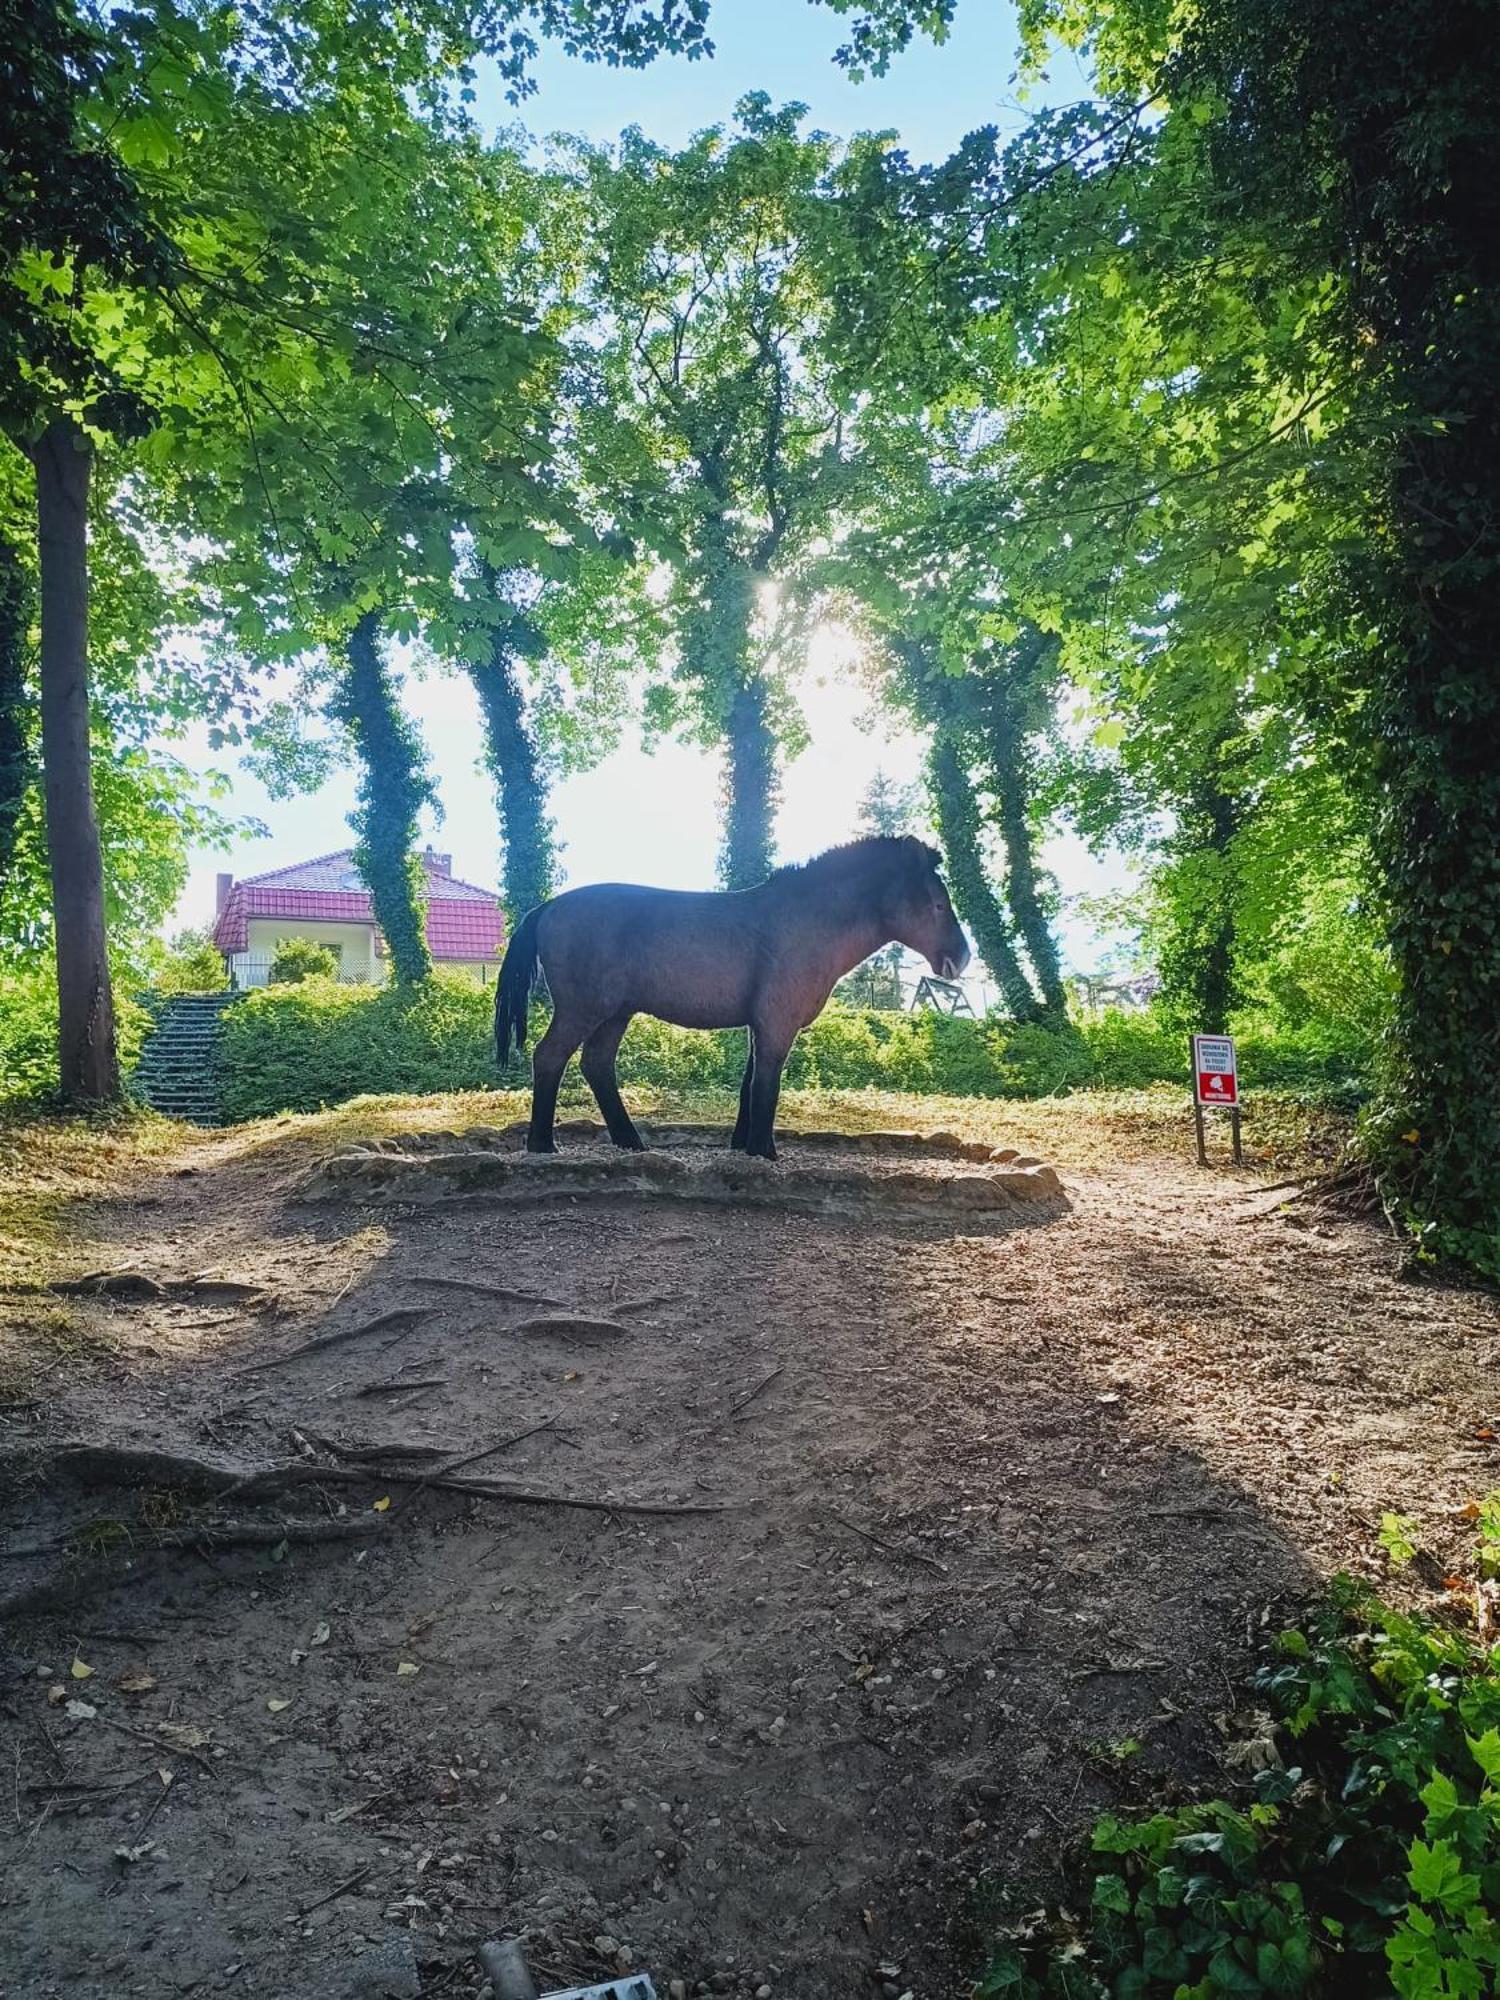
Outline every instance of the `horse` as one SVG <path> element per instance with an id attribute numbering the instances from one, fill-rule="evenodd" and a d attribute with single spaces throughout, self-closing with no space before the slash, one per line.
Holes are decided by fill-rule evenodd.
<path id="1" fill-rule="evenodd" d="M 496 986 L 495 1048 L 501 1067 L 526 1044 L 529 1000 L 540 966 L 554 1007 L 551 1022 L 535 1048 L 528 1152 L 553 1153 L 556 1102 L 563 1071 L 576 1050 L 615 1147 L 645 1150 L 619 1092 L 614 1062 L 629 1020 L 639 1011 L 690 1029 L 747 1027 L 748 1051 L 731 1146 L 752 1155 L 775 1160 L 774 1128 L 783 1069 L 797 1033 L 820 1013 L 838 979 L 879 948 L 895 940 L 922 954 L 939 977 L 958 978 L 971 956 L 941 875 L 941 854 L 914 836 L 871 836 L 835 847 L 803 864 L 783 867 L 748 891 L 694 893 L 615 883 L 580 887 L 553 898 L 527 913 L 511 938 Z"/>

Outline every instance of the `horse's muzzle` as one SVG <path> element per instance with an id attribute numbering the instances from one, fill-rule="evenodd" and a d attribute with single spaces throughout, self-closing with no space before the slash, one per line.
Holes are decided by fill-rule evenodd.
<path id="1" fill-rule="evenodd" d="M 959 979 L 970 961 L 971 954 L 965 946 L 959 959 L 947 954 L 942 958 L 939 968 L 939 977 L 952 981 Z"/>

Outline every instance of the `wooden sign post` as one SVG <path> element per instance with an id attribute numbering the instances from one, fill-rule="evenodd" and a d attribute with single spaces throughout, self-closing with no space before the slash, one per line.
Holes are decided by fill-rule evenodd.
<path id="1" fill-rule="evenodd" d="M 1204 1110 L 1208 1105 L 1228 1109 L 1230 1113 L 1234 1164 L 1243 1165 L 1240 1105 L 1238 1095 L 1235 1045 L 1232 1037 L 1194 1034 L 1191 1039 L 1195 1126 L 1199 1165 L 1207 1166 L 1209 1162 L 1206 1147 Z"/>

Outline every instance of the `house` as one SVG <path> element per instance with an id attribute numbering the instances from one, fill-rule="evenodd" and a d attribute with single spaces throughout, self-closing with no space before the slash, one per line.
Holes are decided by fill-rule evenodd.
<path id="1" fill-rule="evenodd" d="M 341 980 L 354 983 L 383 982 L 388 976 L 387 948 L 375 920 L 369 893 L 356 869 L 349 849 L 238 881 L 228 874 L 219 874 L 213 942 L 224 955 L 232 984 L 239 988 L 266 985 L 277 948 L 290 939 L 305 939 L 330 949 L 338 960 Z M 419 857 L 426 882 L 426 937 L 433 960 L 439 966 L 464 970 L 485 982 L 495 974 L 504 948 L 504 918 L 498 894 L 453 877 L 451 856 L 428 850 Z"/>

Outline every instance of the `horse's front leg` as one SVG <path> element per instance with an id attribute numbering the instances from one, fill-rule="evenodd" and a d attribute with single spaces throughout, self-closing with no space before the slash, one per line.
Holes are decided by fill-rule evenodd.
<path id="1" fill-rule="evenodd" d="M 731 1140 L 732 1150 L 744 1151 L 748 1143 L 752 1084 L 754 1069 L 754 1035 L 747 1032 L 747 1057 L 739 1094 L 739 1109 Z"/>
<path id="2" fill-rule="evenodd" d="M 773 1160 L 777 1157 L 774 1129 L 783 1069 L 793 1038 L 758 1029 L 754 1033 L 753 1075 L 750 1080 L 748 1125 L 745 1150 L 750 1155 Z"/>

